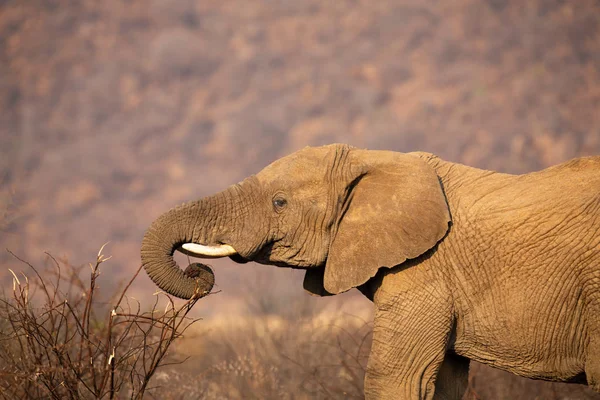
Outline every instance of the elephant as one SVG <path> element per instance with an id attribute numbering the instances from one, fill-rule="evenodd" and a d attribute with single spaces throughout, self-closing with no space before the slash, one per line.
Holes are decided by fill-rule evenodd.
<path id="1" fill-rule="evenodd" d="M 238 263 L 253 262 L 305 270 L 304 289 L 318 296 L 334 295 L 356 288 L 374 303 L 373 339 L 365 376 L 366 399 L 460 399 L 466 390 L 470 359 L 528 378 L 587 384 L 600 392 L 600 156 L 578 158 L 540 171 L 519 175 L 494 172 L 447 161 L 429 153 L 359 149 L 342 143 L 303 149 L 273 162 L 261 171 L 217 194 L 177 206 L 156 219 L 147 230 L 141 244 L 141 262 L 153 282 L 167 293 L 185 299 L 203 296 L 211 290 L 214 281 L 213 272 L 202 264 L 191 265 L 184 273 L 173 259 L 175 249 L 201 258 L 228 257 Z"/>

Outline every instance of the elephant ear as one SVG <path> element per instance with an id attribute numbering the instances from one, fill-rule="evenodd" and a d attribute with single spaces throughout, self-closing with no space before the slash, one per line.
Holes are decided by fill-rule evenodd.
<path id="1" fill-rule="evenodd" d="M 330 247 L 323 278 L 323 288 L 328 293 L 337 294 L 361 285 L 375 275 L 380 267 L 392 267 L 421 255 L 436 245 L 449 230 L 450 214 L 444 193 L 435 170 L 416 155 L 379 151 L 355 150 L 350 167 L 357 175 L 348 186 L 336 230 Z"/>

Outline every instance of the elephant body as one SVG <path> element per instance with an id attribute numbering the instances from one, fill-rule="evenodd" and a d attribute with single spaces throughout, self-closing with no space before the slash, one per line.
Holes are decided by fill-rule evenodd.
<path id="1" fill-rule="evenodd" d="M 389 370 L 397 371 L 413 363 L 415 357 L 427 358 L 422 363 L 440 363 L 447 353 L 478 361 L 529 378 L 584 383 L 586 379 L 598 389 L 600 344 L 600 157 L 579 159 L 538 172 L 517 176 L 489 172 L 444 161 L 430 154 L 416 153 L 435 169 L 442 182 L 452 217 L 452 225 L 447 235 L 432 252 L 397 268 L 382 271 L 368 285 L 376 307 L 375 336 L 383 336 L 373 344 L 388 347 L 390 341 L 400 342 L 407 331 L 411 332 L 406 343 L 393 344 L 394 350 L 403 349 L 403 357 L 385 357 L 381 360 L 369 360 L 369 368 L 376 371 Z M 410 391 L 415 399 L 428 389 L 411 387 Z M 395 317 L 394 330 L 389 330 L 389 323 L 378 323 Z M 460 372 L 460 362 L 455 358 L 452 368 Z M 428 337 L 415 347 L 414 337 Z M 379 393 L 390 382 L 385 378 Z M 424 316 L 423 309 L 431 310 Z"/>
<path id="2" fill-rule="evenodd" d="M 305 149 L 284 158 L 221 194 L 176 208 L 161 216 L 147 232 L 142 247 L 142 262 L 155 282 L 170 293 L 182 294 L 172 285 L 182 279 L 171 258 L 174 249 L 184 244 L 183 251 L 199 255 L 222 253 L 239 262 L 255 261 L 280 266 L 306 269 L 304 288 L 317 295 L 330 295 L 358 287 L 375 305 L 373 342 L 365 380 L 366 398 L 414 399 L 460 399 L 467 385 L 469 360 L 474 360 L 530 378 L 570 382 L 587 383 L 600 392 L 600 157 L 580 158 L 542 171 L 521 175 L 502 174 L 448 162 L 430 154 L 359 150 L 341 144 Z M 251 216 L 257 215 L 260 222 L 251 224 Z M 195 291 L 188 288 L 184 297 L 190 297 Z M 199 290 L 196 282 L 196 296 L 211 288 Z"/>

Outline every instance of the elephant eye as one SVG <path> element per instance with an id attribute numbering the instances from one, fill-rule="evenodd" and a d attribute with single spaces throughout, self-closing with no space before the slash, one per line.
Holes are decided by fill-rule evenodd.
<path id="1" fill-rule="evenodd" d="M 280 211 L 281 210 L 287 205 L 287 201 L 283 198 L 278 197 L 273 200 L 273 205 L 276 211 Z"/>

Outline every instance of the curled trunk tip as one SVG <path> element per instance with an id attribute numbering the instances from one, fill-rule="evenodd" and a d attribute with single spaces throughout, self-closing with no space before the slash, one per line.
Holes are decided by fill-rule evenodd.
<path id="1" fill-rule="evenodd" d="M 206 265 L 198 263 L 194 263 L 187 267 L 185 272 L 181 270 L 173 258 L 173 254 L 176 248 L 183 244 L 192 240 L 191 234 L 186 229 L 182 229 L 181 222 L 191 209 L 198 209 L 198 204 L 188 203 L 169 211 L 154 221 L 144 236 L 141 248 L 141 254 L 142 264 L 152 281 L 161 289 L 171 295 L 184 299 L 198 298 L 206 296 L 211 291 L 215 280 L 213 271 Z"/>

